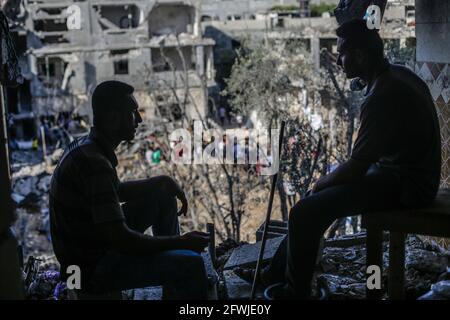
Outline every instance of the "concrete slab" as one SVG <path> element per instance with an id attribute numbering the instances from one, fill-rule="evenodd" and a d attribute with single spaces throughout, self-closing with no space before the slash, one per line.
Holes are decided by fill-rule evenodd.
<path id="1" fill-rule="evenodd" d="M 223 273 L 224 280 L 227 292 L 227 296 L 229 300 L 246 300 L 250 299 L 251 292 L 252 288 L 252 285 L 239 277 L 231 270 L 225 270 Z M 255 300 L 264 300 L 264 295 L 263 291 L 261 288 L 257 288 L 255 295 Z"/>
<path id="2" fill-rule="evenodd" d="M 239 266 L 245 267 L 250 266 L 255 266 L 257 261 L 261 244 L 261 241 L 258 242 L 241 246 L 235 249 L 228 260 L 223 270 L 232 269 Z M 272 259 L 275 253 L 285 236 L 269 239 L 267 239 L 263 259 L 264 262 Z"/>
<path id="3" fill-rule="evenodd" d="M 210 282 L 218 283 L 218 275 L 212 262 L 210 254 L 208 251 L 206 251 L 201 253 L 204 263 L 208 278 Z"/>
<path id="4" fill-rule="evenodd" d="M 243 280 L 239 277 L 231 270 L 226 270 L 223 272 L 227 293 L 229 299 L 249 299 L 251 293 L 252 285 L 247 282 Z"/>
<path id="5" fill-rule="evenodd" d="M 447 52 L 450 52 L 450 41 L 448 41 L 448 35 L 450 32 L 450 23 L 440 23 L 418 24 L 416 27 L 417 49 L 417 61 L 426 62 L 446 63 L 450 63 L 450 57 Z"/>
<path id="6" fill-rule="evenodd" d="M 127 295 L 129 296 L 131 295 L 131 299 L 134 300 L 162 300 L 163 290 L 162 286 L 159 286 L 155 287 L 149 287 L 130 290 L 131 292 L 132 293 Z"/>
<path id="7" fill-rule="evenodd" d="M 275 238 L 284 235 L 288 234 L 288 223 L 283 221 L 275 220 L 271 220 L 269 226 L 267 235 L 267 239 Z M 265 224 L 264 222 L 258 229 L 256 232 L 256 241 L 258 241 L 262 240 L 263 232 Z"/>
<path id="8" fill-rule="evenodd" d="M 218 293 L 217 288 L 219 280 L 218 274 L 213 265 L 209 251 L 206 251 L 201 254 L 203 258 L 204 263 L 207 274 L 208 280 L 208 300 L 217 300 L 218 298 Z"/>

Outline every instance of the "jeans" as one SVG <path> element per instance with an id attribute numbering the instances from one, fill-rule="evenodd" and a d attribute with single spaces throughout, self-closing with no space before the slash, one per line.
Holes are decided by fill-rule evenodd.
<path id="1" fill-rule="evenodd" d="M 200 254 L 189 250 L 171 250 L 147 255 L 128 255 L 111 252 L 99 261 L 91 277 L 90 286 L 93 292 L 101 292 L 114 291 L 162 285 L 165 292 L 170 291 L 170 299 L 207 299 L 207 278 L 203 259 Z M 145 199 L 139 199 L 122 205 L 128 227 L 142 233 L 152 225 L 153 236 L 167 236 L 179 234 L 179 229 L 176 200 L 160 193 L 148 195 Z"/>
<path id="2" fill-rule="evenodd" d="M 289 220 L 288 236 L 285 242 L 281 244 L 269 268 L 269 276 L 273 279 L 280 279 L 280 270 L 285 270 L 285 280 L 297 299 L 308 299 L 311 293 L 311 283 L 315 267 L 320 241 L 324 233 L 334 220 L 343 217 L 385 210 L 402 208 L 400 201 L 400 183 L 397 177 L 385 171 L 372 167 L 360 181 L 354 183 L 330 187 L 308 196 L 299 201 L 290 211 Z"/>

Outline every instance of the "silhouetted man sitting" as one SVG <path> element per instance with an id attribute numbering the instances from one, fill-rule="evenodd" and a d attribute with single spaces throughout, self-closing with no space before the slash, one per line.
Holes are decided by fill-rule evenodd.
<path id="1" fill-rule="evenodd" d="M 50 194 L 50 211 L 52 240 L 55 253 L 61 265 L 61 273 L 64 277 L 68 265 L 78 265 L 81 269 L 82 290 L 97 293 L 157 285 L 162 285 L 170 290 L 173 298 L 206 299 L 207 280 L 203 260 L 199 253 L 208 245 L 208 235 L 197 231 L 179 236 L 178 214 L 186 214 L 188 205 L 184 193 L 176 182 L 167 176 L 159 176 L 140 181 L 120 182 L 115 169 L 118 163 L 114 151 L 121 141 L 133 139 L 138 124 L 143 121 L 138 111 L 138 105 L 133 95 L 133 87 L 119 81 L 106 81 L 97 86 L 92 97 L 93 119 L 94 126 L 87 137 L 72 142 L 64 153 L 53 175 Z M 151 225 L 153 236 L 143 234 Z M 181 210 L 177 213 L 177 198 L 182 202 Z"/>
<path id="2" fill-rule="evenodd" d="M 336 63 L 343 68 L 347 78 L 362 78 L 367 84 L 365 98 L 360 109 L 360 126 L 350 159 L 343 163 L 331 173 L 318 180 L 311 193 L 292 208 L 289 218 L 289 230 L 287 242 L 287 268 L 284 261 L 286 246 L 281 246 L 270 268 L 261 275 L 266 284 L 281 280 L 286 282 L 284 290 L 278 291 L 278 297 L 310 298 L 311 284 L 321 237 L 335 219 L 348 216 L 398 208 L 413 208 L 427 205 L 434 199 L 438 189 L 440 178 L 441 156 L 440 131 L 434 104 L 426 83 L 406 67 L 391 64 L 384 58 L 383 43 L 377 31 L 368 29 L 364 20 L 354 20 L 344 24 L 337 29 L 339 55 Z M 282 271 L 286 270 L 285 279 Z M 284 264 L 285 268 L 279 268 Z"/>

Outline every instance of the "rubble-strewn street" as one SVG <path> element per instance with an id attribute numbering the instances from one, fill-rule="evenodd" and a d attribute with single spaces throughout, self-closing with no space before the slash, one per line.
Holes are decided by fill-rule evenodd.
<path id="1" fill-rule="evenodd" d="M 23 249 L 25 264 L 32 257 L 40 259 L 33 264 L 40 267 L 37 273 L 29 270 L 30 280 L 27 295 L 29 299 L 66 299 L 67 294 L 64 285 L 59 282 L 59 266 L 53 254 L 50 239 L 48 219 L 48 190 L 51 177 L 51 170 L 62 150 L 58 149 L 52 153 L 50 165 L 46 166 L 39 152 L 29 151 L 17 151 L 12 154 L 14 160 L 13 173 L 13 190 L 17 205 L 16 211 L 18 218 L 14 227 Z M 317 282 L 326 289 L 329 299 L 335 300 L 350 299 L 363 299 L 365 295 L 365 255 L 364 234 L 328 240 L 325 246 L 317 275 Z M 410 236 L 407 241 L 406 254 L 406 299 L 416 299 L 428 292 L 433 284 L 448 278 L 447 270 L 450 253 L 436 245 L 426 244 L 416 236 Z M 229 238 L 227 241 L 220 243 L 216 249 L 217 259 L 217 268 L 220 278 L 218 291 L 219 297 L 226 299 L 231 298 L 246 299 L 250 291 L 250 284 L 237 277 L 232 270 L 222 271 L 235 248 L 245 243 L 239 244 Z M 160 289 L 153 289 L 130 291 L 124 292 L 126 299 L 161 299 Z M 388 243 L 384 242 L 384 263 L 383 284 L 386 280 L 388 260 Z M 438 288 L 445 292 L 443 288 L 441 284 Z"/>
<path id="2" fill-rule="evenodd" d="M 322 300 L 402 299 L 411 300 L 450 300 L 450 93 L 449 89 L 450 57 L 450 5 L 443 0 L 126 0 L 0 0 L 0 299 L 55 300 L 162 300 L 183 299 L 237 301 L 310 297 L 309 281 L 313 277 L 311 298 Z M 273 260 L 277 275 L 265 273 Z M 376 281 L 369 284 L 371 267 Z"/>
<path id="3" fill-rule="evenodd" d="M 324 251 L 323 258 L 320 265 L 323 272 L 319 277 L 324 279 L 330 293 L 331 299 L 347 299 L 352 298 L 363 299 L 365 295 L 366 266 L 365 261 L 366 254 L 365 245 L 358 245 L 343 248 L 339 247 L 326 247 Z M 428 291 L 431 285 L 439 280 L 441 276 L 447 272 L 448 260 L 450 256 L 450 252 L 443 252 L 440 248 L 430 245 L 426 245 L 418 238 L 414 236 L 410 236 L 407 240 L 406 253 L 406 295 L 407 299 L 416 299 Z M 388 266 L 388 243 L 385 242 L 383 248 L 384 252 L 383 275 L 383 283 L 386 283 Z"/>
<path id="4" fill-rule="evenodd" d="M 48 204 L 48 195 L 51 177 L 52 166 L 47 166 L 42 160 L 42 153 L 34 151 L 18 151 L 12 153 L 13 164 L 12 169 L 12 197 L 16 205 L 16 211 L 17 219 L 14 226 L 14 229 L 22 247 L 25 262 L 29 256 L 38 257 L 43 260 L 49 265 L 56 265 L 57 261 L 53 254 L 51 246 L 49 217 Z M 53 154 L 51 158 L 51 162 L 56 162 L 61 154 L 62 149 L 57 149 Z"/>

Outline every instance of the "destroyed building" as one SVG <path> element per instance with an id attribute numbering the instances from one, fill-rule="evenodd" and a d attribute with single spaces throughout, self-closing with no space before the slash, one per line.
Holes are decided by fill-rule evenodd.
<path id="1" fill-rule="evenodd" d="M 337 54 L 336 36 L 335 31 L 338 25 L 335 18 L 329 14 L 319 17 L 300 17 L 267 10 L 264 14 L 259 14 L 256 19 L 247 15 L 239 19 L 228 20 L 218 19 L 207 20 L 202 23 L 205 35 L 215 40 L 214 54 L 215 70 L 222 75 L 222 69 L 230 68 L 227 64 L 233 65 L 234 61 L 230 57 L 230 53 L 240 46 L 242 41 L 250 42 L 250 45 L 268 41 L 276 43 L 282 41 L 293 42 L 303 46 L 311 55 L 316 68 L 321 67 L 320 56 L 321 49 L 326 49 L 333 54 Z M 414 14 L 414 1 L 404 0 L 395 0 L 387 3 L 380 35 L 390 47 L 399 49 L 407 47 L 413 49 L 416 44 L 414 19 L 410 17 Z M 337 0 L 315 1 L 309 1 L 308 5 L 321 3 L 338 4 Z M 229 1 L 218 1 L 223 4 Z"/>
<path id="2" fill-rule="evenodd" d="M 298 6 L 300 2 L 308 2 L 310 1 L 298 0 L 228 0 L 224 1 L 220 0 L 204 0 L 202 3 L 202 21 L 220 20 L 221 21 L 232 21 L 248 19 L 256 19 L 259 14 L 265 13 L 275 6 Z"/>
<path id="3" fill-rule="evenodd" d="M 42 117 L 54 118 L 63 113 L 91 123 L 89 94 L 97 84 L 105 80 L 114 79 L 126 82 L 135 87 L 135 94 L 145 118 L 149 120 L 157 118 L 178 119 L 184 112 L 188 118 L 197 118 L 206 116 L 208 112 L 208 96 L 215 90 L 213 62 L 214 41 L 201 35 L 199 6 L 193 1 L 153 1 L 137 0 L 131 1 L 83 0 L 23 0 L 15 15 L 13 31 L 25 81 L 19 88 L 9 90 L 7 95 L 11 121 L 16 129 L 17 139 L 30 139 L 35 137 Z"/>
<path id="4" fill-rule="evenodd" d="M 446 41 L 450 30 L 450 4 L 443 0 L 417 0 L 417 45 L 416 72 L 426 81 L 429 86 L 438 111 L 443 142 L 443 158 L 442 185 L 448 187 L 450 179 L 449 142 L 450 134 L 448 128 L 449 119 L 450 93 L 448 82 L 450 71 L 450 42 Z M 357 234 L 352 236 L 329 239 L 325 242 L 323 257 L 319 265 L 322 272 L 319 279 L 327 286 L 330 299 L 365 299 L 366 278 L 365 257 L 367 253 L 365 244 L 366 234 Z M 433 245 L 426 244 L 414 236 L 409 236 L 406 241 L 405 278 L 406 299 L 415 299 L 431 287 L 431 292 L 436 295 L 430 299 L 449 299 L 449 281 L 440 281 L 441 285 L 433 284 L 444 276 L 448 277 L 448 265 L 449 251 Z M 256 262 L 259 244 L 241 245 L 237 243 L 228 244 L 224 242 L 217 249 L 217 256 L 223 277 L 217 285 L 220 299 L 248 299 L 252 286 L 236 276 L 229 266 L 240 257 L 242 261 L 236 261 L 241 265 Z M 31 270 L 26 277 L 30 282 L 28 296 L 37 299 L 63 299 L 63 295 L 57 272 L 47 269 L 48 265 L 37 275 L 37 269 L 34 277 L 29 277 Z M 21 186 L 42 192 L 48 192 L 49 173 L 44 173 L 44 164 L 39 162 L 36 166 L 28 166 L 31 161 L 24 157 L 23 168 L 15 158 L 13 165 L 15 172 L 12 178 L 24 180 L 15 186 L 16 190 Z M 34 76 L 26 67 L 27 60 L 22 57 L 21 65 L 29 83 L 28 92 L 23 86 L 18 89 L 7 87 L 10 103 L 16 101 L 16 115 L 21 115 L 24 122 L 29 111 L 31 122 L 34 122 L 31 84 Z M 386 20 L 392 20 L 387 29 L 383 28 L 384 36 L 392 34 L 394 40 L 404 44 L 414 37 L 414 29 L 404 28 L 403 18 L 407 10 L 399 10 L 385 16 Z M 16 42 L 21 44 L 18 51 L 22 54 L 27 48 L 27 30 L 19 24 L 14 26 Z M 128 299 L 148 299 L 155 298 L 148 294 L 152 289 L 137 289 L 130 293 L 126 293 Z M 66 81 L 67 88 L 72 89 L 72 81 L 77 75 L 78 69 L 72 70 Z M 390 247 L 383 243 L 384 268 L 386 269 Z M 312 20 L 304 20 L 305 30 L 325 20 Z M 117 70 L 123 70 L 118 76 L 126 76 L 125 70 L 132 66 L 124 63 L 117 66 Z M 284 29 L 279 26 L 274 26 L 274 40 L 284 34 L 277 31 Z M 45 74 L 56 74 L 55 68 L 45 65 Z M 318 44 L 329 45 L 333 51 L 333 41 L 323 41 Z M 105 64 L 104 69 L 109 66 L 98 58 L 93 66 Z M 239 31 L 227 31 L 239 40 Z M 41 202 L 46 202 L 45 194 L 37 199 Z M 386 276 L 383 272 L 383 290 L 386 283 Z M 281 228 L 273 228 L 273 235 L 279 232 Z M 29 192 L 28 198 L 32 200 L 34 192 Z M 30 215 L 36 220 L 40 219 L 36 214 Z M 26 237 L 26 242 L 32 245 L 32 240 Z M 253 254 L 247 254 L 249 248 L 253 250 Z M 24 229 L 24 234 L 29 234 L 29 229 Z M 158 287 L 158 299 L 162 296 Z M 260 228 L 255 237 L 262 233 Z M 6 201 L 0 201 L 3 208 Z M 261 31 L 261 36 L 268 33 Z M 20 8 L 19 14 L 25 12 Z M 286 32 L 289 37 L 292 32 Z M 20 220 L 18 226 L 23 226 Z M 268 248 L 274 248 L 269 243 Z M 13 100 L 15 94 L 17 100 Z"/>

